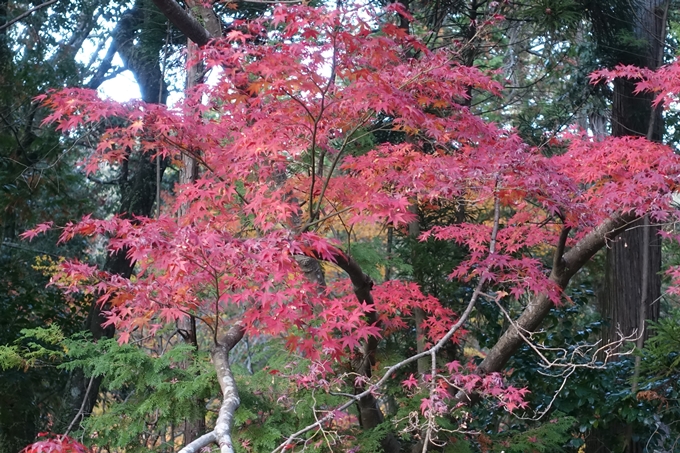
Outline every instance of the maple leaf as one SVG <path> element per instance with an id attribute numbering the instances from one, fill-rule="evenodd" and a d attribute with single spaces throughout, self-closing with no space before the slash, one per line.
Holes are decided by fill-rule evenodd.
<path id="1" fill-rule="evenodd" d="M 47 437 L 47 439 L 36 442 L 24 448 L 20 453 L 89 453 L 89 450 L 82 444 L 70 437 L 63 435 L 54 435 L 44 432 L 43 433 L 39 433 L 37 437 Z"/>
<path id="2" fill-rule="evenodd" d="M 457 372 L 456 373 L 460 370 L 461 366 L 461 364 L 457 361 L 453 361 L 446 364 L 449 373 Z"/>
<path id="3" fill-rule="evenodd" d="M 252 36 L 244 33 L 242 31 L 236 30 L 230 30 L 226 35 L 226 39 L 233 42 L 238 41 L 242 43 L 245 43 L 248 39 L 252 38 Z M 227 5 L 228 7 L 231 3 Z"/>
<path id="4" fill-rule="evenodd" d="M 418 383 L 418 381 L 414 376 L 412 372 L 409 377 L 406 380 L 402 381 L 402 385 L 409 390 L 414 387 L 417 387 Z"/>
<path id="5" fill-rule="evenodd" d="M 53 224 L 52 220 L 38 225 L 32 229 L 26 231 L 20 234 L 20 237 L 25 240 L 27 239 L 30 241 L 38 235 L 47 231 L 52 228 Z"/>
<path id="6" fill-rule="evenodd" d="M 119 345 L 127 344 L 129 342 L 130 336 L 130 332 L 126 331 L 122 331 L 119 335 L 117 341 Z"/>
<path id="7" fill-rule="evenodd" d="M 129 128 L 132 133 L 136 133 L 140 132 L 143 128 L 144 127 L 144 123 L 143 119 L 138 119 L 134 121 L 133 121 L 129 127 Z"/>
<path id="8" fill-rule="evenodd" d="M 431 400 L 428 398 L 421 398 L 420 410 L 423 415 L 425 415 L 427 411 L 431 408 Z"/>

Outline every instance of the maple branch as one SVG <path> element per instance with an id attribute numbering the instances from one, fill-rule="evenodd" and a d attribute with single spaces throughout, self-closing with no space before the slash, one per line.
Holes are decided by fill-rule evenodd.
<path id="1" fill-rule="evenodd" d="M 200 450 L 209 445 L 216 442 L 217 437 L 214 431 L 205 434 L 194 440 L 181 449 L 178 453 L 198 453 Z"/>
<path id="2" fill-rule="evenodd" d="M 381 387 L 396 371 L 409 364 L 429 355 L 436 360 L 436 353 L 446 345 L 457 331 L 465 324 L 482 292 L 483 287 L 486 282 L 486 278 L 482 277 L 476 286 L 466 308 L 458 320 L 440 340 L 430 348 L 422 352 L 409 357 L 387 368 L 383 376 L 374 384 L 359 394 L 347 396 L 351 399 L 334 410 L 330 411 L 327 415 L 313 423 L 290 435 L 287 440 L 276 448 L 272 453 L 286 450 L 300 435 L 319 427 L 324 423 L 333 419 L 335 413 L 343 411 L 362 399 L 372 394 L 374 390 Z M 334 256 L 335 263 L 349 275 L 354 287 L 357 298 L 364 297 L 368 299 L 358 299 L 362 301 L 367 300 L 373 301 L 370 291 L 373 283 L 367 275 L 363 274 L 359 265 L 349 256 L 336 249 Z M 498 196 L 496 196 L 494 211 L 494 225 L 489 247 L 490 253 L 495 253 L 500 215 L 500 204 Z M 314 256 L 318 259 L 324 259 L 315 252 Z M 371 288 L 366 288 L 368 280 Z"/>
<path id="3" fill-rule="evenodd" d="M 560 233 L 560 236 L 558 240 L 558 244 L 556 249 L 554 253 L 553 262 L 553 269 L 559 269 L 564 265 L 564 261 L 563 257 L 571 227 L 563 227 Z"/>
<path id="4" fill-rule="evenodd" d="M 331 218 L 342 215 L 344 213 L 349 211 L 353 209 L 353 208 L 354 207 L 350 206 L 339 210 L 337 210 L 334 212 L 316 220 L 309 222 L 308 221 L 305 225 L 305 229 L 307 229 L 315 225 L 323 222 Z"/>
<path id="5" fill-rule="evenodd" d="M 244 337 L 245 329 L 240 323 L 236 323 L 230 329 L 222 338 L 219 344 L 215 346 L 212 352 L 212 356 L 218 379 L 222 391 L 223 399 L 222 404 L 220 408 L 214 431 L 216 437 L 216 441 L 220 447 L 221 453 L 230 453 L 234 452 L 231 436 L 234 420 L 234 413 L 240 405 L 240 401 L 236 384 L 229 363 L 229 351 Z"/>
<path id="6" fill-rule="evenodd" d="M 323 191 L 316 212 L 314 210 L 313 197 L 316 180 L 316 137 L 318 133 L 318 125 L 326 109 L 326 97 L 331 87 L 334 83 L 337 61 L 337 44 L 336 40 L 337 36 L 333 34 L 333 51 L 331 71 L 327 84 L 323 89 L 315 82 L 314 78 L 311 78 L 312 83 L 318 88 L 321 95 L 321 101 L 320 110 L 318 115 L 314 122 L 311 151 L 311 180 L 309 202 L 309 210 L 310 222 L 314 221 L 315 217 L 319 216 L 321 208 L 321 201 L 323 197 Z M 326 152 L 326 148 L 322 148 L 319 157 L 319 177 L 323 178 L 324 169 L 323 168 Z"/>
<path id="7" fill-rule="evenodd" d="M 564 290 L 573 276 L 610 240 L 624 231 L 628 225 L 638 218 L 633 214 L 627 213 L 611 217 L 603 222 L 574 245 L 570 250 L 554 259 L 559 265 L 552 269 L 549 278 L 560 290 Z M 478 368 L 479 375 L 500 371 L 510 358 L 523 342 L 519 328 L 530 333 L 537 328 L 553 306 L 553 302 L 547 293 L 533 295 L 520 317 L 511 325 L 491 349 Z M 560 244 L 565 243 L 568 231 L 563 230 L 560 239 Z M 564 246 L 558 244 L 557 255 Z"/>
<path id="8" fill-rule="evenodd" d="M 212 277 L 212 282 L 214 286 L 216 294 L 215 296 L 214 313 L 214 328 L 211 326 L 210 330 L 212 330 L 214 343 L 218 344 L 219 321 L 220 317 L 219 302 L 223 292 L 220 289 L 220 277 L 221 273 L 213 266 L 210 260 L 205 254 L 205 250 L 201 247 L 200 253 L 205 263 L 205 267 L 197 260 L 193 261 L 194 263 Z"/>
<path id="9" fill-rule="evenodd" d="M 218 379 L 222 392 L 222 402 L 214 430 L 191 442 L 179 451 L 179 453 L 196 453 L 209 444 L 216 443 L 220 446 L 220 453 L 233 453 L 234 451 L 231 435 L 234 421 L 234 413 L 240 405 L 240 401 L 235 380 L 229 364 L 229 353 L 243 337 L 245 333 L 245 329 L 241 323 L 237 321 L 214 347 L 211 353 Z"/>
<path id="10" fill-rule="evenodd" d="M 493 300 L 504 315 L 507 321 L 516 328 L 523 341 L 539 356 L 542 362 L 538 364 L 544 369 L 559 368 L 563 369 L 558 373 L 550 374 L 539 370 L 539 373 L 546 376 L 563 378 L 560 386 L 554 394 L 547 406 L 537 416 L 529 417 L 517 417 L 524 420 L 539 420 L 549 412 L 554 402 L 566 384 L 570 376 L 579 368 L 604 369 L 611 358 L 616 357 L 631 355 L 635 348 L 624 352 L 616 352 L 623 343 L 638 340 L 642 337 L 642 333 L 638 334 L 636 329 L 631 335 L 625 336 L 618 330 L 619 339 L 598 347 L 600 340 L 593 344 L 583 344 L 576 346 L 570 355 L 566 348 L 556 348 L 541 346 L 530 340 L 534 332 L 525 331 L 513 320 L 505 308 L 499 303 L 498 298 L 486 295 L 489 299 Z M 558 358 L 551 361 L 545 355 L 543 351 L 557 353 Z M 591 356 L 585 363 L 575 363 L 575 359 Z M 604 358 L 601 364 L 597 363 L 598 358 L 604 352 Z M 465 391 L 459 388 L 459 393 Z"/>
<path id="11" fill-rule="evenodd" d="M 173 146 L 179 149 L 181 154 L 185 155 L 195 160 L 206 168 L 218 181 L 223 182 L 227 182 L 225 178 L 216 172 L 200 155 L 200 153 L 193 152 L 192 150 L 184 146 L 179 143 L 172 140 L 169 137 L 165 136 L 161 138 L 172 146 Z M 234 192 L 239 199 L 245 204 L 249 204 L 249 201 L 244 198 L 236 189 Z"/>
<path id="12" fill-rule="evenodd" d="M 324 181 L 321 192 L 320 191 L 319 201 L 315 210 L 311 210 L 311 206 L 314 206 L 310 199 L 310 212 L 316 213 L 320 212 L 322 202 L 333 172 L 337 166 L 348 144 L 349 138 L 361 127 L 367 122 L 374 113 L 375 112 L 369 111 L 364 116 L 350 132 L 345 137 L 332 163 L 327 176 Z M 309 220 L 313 220 L 312 216 Z M 304 231 L 307 227 L 305 226 Z"/>
<path id="13" fill-rule="evenodd" d="M 627 226 L 637 218 L 631 214 L 622 214 L 608 219 L 584 237 L 567 252 L 561 255 L 562 269 L 553 269 L 549 278 L 563 289 L 574 274 L 598 251 L 610 240 L 625 230 Z M 294 433 L 283 443 L 276 448 L 273 453 L 287 449 L 300 435 L 319 427 L 324 423 L 333 419 L 334 413 L 343 411 L 362 398 L 371 394 L 375 389 L 379 388 L 399 369 L 424 357 L 435 355 L 453 336 L 467 320 L 482 292 L 486 280 L 482 277 L 476 286 L 465 310 L 459 319 L 439 341 L 429 349 L 401 361 L 388 368 L 381 379 L 364 391 L 356 395 L 324 417 Z M 499 371 L 523 340 L 519 330 L 533 331 L 550 309 L 552 303 L 547 294 L 541 294 L 529 303 L 523 314 L 501 338 L 478 367 L 480 374 Z M 357 272 L 362 269 L 349 257 L 338 250 L 334 256 L 336 264 L 356 279 L 360 285 L 363 280 Z M 495 251 L 500 211 L 497 199 L 494 208 L 494 224 L 490 246 L 491 254 Z M 557 252 L 565 246 L 568 233 L 565 228 L 561 233 Z M 455 398 L 472 400 L 466 392 L 460 392 Z M 357 291 L 357 284 L 353 281 L 358 298 L 362 293 Z M 369 291 L 367 296 L 372 298 Z M 324 259 L 317 255 L 317 259 Z"/>
<path id="14" fill-rule="evenodd" d="M 309 198 L 309 220 L 312 221 L 319 215 L 320 207 L 320 203 L 315 213 L 313 200 L 314 190 L 316 179 L 316 167 L 315 169 L 316 161 L 316 139 L 318 132 L 318 125 L 323 113 L 323 100 L 322 102 L 322 106 L 318 117 L 314 121 L 311 140 L 312 140 L 310 151 L 311 167 L 311 180 Z M 321 203 L 321 198 L 318 202 Z"/>
<path id="15" fill-rule="evenodd" d="M 429 391 L 430 408 L 429 408 L 427 429 L 422 449 L 422 453 L 426 453 L 430 442 L 432 441 L 432 435 L 435 425 L 435 411 L 433 410 L 432 403 L 435 397 L 436 387 L 436 376 L 437 372 L 436 363 L 436 355 L 439 349 L 445 344 L 441 339 L 433 348 L 428 351 L 424 351 L 430 355 L 431 361 L 431 379 Z M 494 189 L 494 213 L 493 224 L 489 246 L 489 255 L 493 255 L 496 250 L 498 232 L 500 227 L 500 209 L 499 182 L 497 178 Z M 492 265 L 488 265 L 487 272 L 480 273 L 480 279 L 472 295 L 470 304 L 468 308 L 470 311 L 482 293 L 483 288 L 487 280 L 486 276 Z M 435 349 L 436 345 L 440 347 Z"/>
<path id="16" fill-rule="evenodd" d="M 332 43 L 333 53 L 331 61 L 331 66 L 330 73 L 327 84 L 325 88 L 322 92 L 324 96 L 328 93 L 331 87 L 335 85 L 337 64 L 337 35 L 335 32 L 332 36 Z"/>
<path id="17" fill-rule="evenodd" d="M 624 336 L 619 329 L 618 333 L 619 339 L 608 343 L 602 346 L 598 346 L 601 341 L 598 341 L 593 344 L 582 344 L 575 347 L 573 351 L 569 354 L 566 348 L 547 347 L 538 345 L 531 340 L 535 332 L 527 331 L 517 324 L 511 317 L 507 310 L 499 303 L 498 299 L 489 295 L 484 295 L 488 298 L 493 300 L 510 324 L 514 325 L 522 339 L 539 357 L 543 363 L 538 363 L 543 369 L 560 368 L 564 369 L 581 368 L 585 368 L 604 369 L 610 358 L 629 355 L 633 352 L 634 348 L 625 352 L 616 352 L 621 345 L 626 342 L 633 342 L 639 339 L 643 335 L 634 330 L 629 336 Z M 576 363 L 572 361 L 578 357 L 582 357 L 591 356 L 590 360 L 585 363 Z M 557 353 L 558 357 L 554 360 L 549 360 L 542 351 Z M 601 353 L 605 354 L 601 365 L 596 363 Z M 557 374 L 563 376 L 566 372 L 564 370 Z M 538 371 L 546 376 L 551 374 Z"/>
<path id="18" fill-rule="evenodd" d="M 318 216 L 320 208 L 321 198 L 316 211 L 314 208 L 313 198 L 316 181 L 316 139 L 318 132 L 318 126 L 325 110 L 325 93 L 312 79 L 312 83 L 318 88 L 321 95 L 321 103 L 320 110 L 317 116 L 314 116 L 308 106 L 300 99 L 284 88 L 281 90 L 295 102 L 301 106 L 309 118 L 313 123 L 311 130 L 312 135 L 311 138 L 310 152 L 311 168 L 311 181 L 309 193 L 309 218 L 311 222 Z M 323 190 L 321 196 L 323 197 Z"/>
<path id="19" fill-rule="evenodd" d="M 334 249 L 332 259 L 335 264 L 347 273 L 353 286 L 353 290 L 358 301 L 369 306 L 374 306 L 372 291 L 374 283 L 370 276 L 364 273 L 360 265 L 349 255 L 338 249 Z M 355 383 L 354 387 L 357 397 L 348 403 L 348 407 L 357 401 L 361 425 L 365 429 L 371 429 L 376 427 L 384 421 L 384 416 L 375 397 L 370 388 L 366 390 L 363 383 Z M 359 359 L 352 364 L 357 373 L 368 378 L 372 377 L 372 368 L 375 363 L 375 355 L 380 337 L 369 336 L 363 345 L 363 350 Z M 399 442 L 393 434 L 389 433 L 380 441 L 384 450 L 388 452 L 400 450 Z M 366 314 L 367 323 L 376 326 L 381 324 L 375 310 Z M 311 256 L 317 259 L 324 260 L 322 256 L 315 252 L 311 252 Z M 324 417 L 313 426 L 319 426 L 329 418 Z"/>
<path id="20" fill-rule="evenodd" d="M 370 385 L 369 388 L 358 394 L 354 395 L 347 395 L 350 400 L 337 407 L 333 411 L 329 411 L 327 415 L 319 419 L 315 422 L 290 435 L 286 441 L 278 446 L 272 453 L 276 453 L 288 449 L 299 436 L 314 429 L 319 427 L 324 423 L 332 420 L 337 412 L 342 412 L 354 404 L 362 398 L 372 394 L 375 389 L 379 388 L 387 382 L 395 372 L 407 365 L 431 354 L 433 350 L 438 351 L 448 342 L 467 320 L 473 309 L 475 304 L 482 292 L 482 285 L 478 284 L 465 310 L 459 319 L 439 341 L 433 346 L 427 350 L 407 358 L 387 368 L 384 375 L 374 384 Z"/>

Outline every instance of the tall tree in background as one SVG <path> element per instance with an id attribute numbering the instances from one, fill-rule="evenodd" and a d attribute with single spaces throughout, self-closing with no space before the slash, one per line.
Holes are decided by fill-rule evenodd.
<path id="1" fill-rule="evenodd" d="M 162 56 L 168 33 L 164 17 L 146 0 L 137 0 L 130 9 L 122 13 L 118 22 L 112 33 L 110 46 L 104 59 L 89 83 L 89 87 L 96 87 L 111 69 L 112 56 L 118 54 L 126 68 L 132 72 L 141 92 L 143 101 L 148 103 L 165 104 L 168 92 L 161 66 Z M 126 156 L 113 179 L 118 192 L 119 202 L 116 208 L 117 214 L 127 218 L 152 215 L 157 196 L 157 184 L 161 182 L 166 163 L 156 164 L 149 155 L 135 151 L 133 147 L 127 147 L 124 151 Z M 91 413 L 97 402 L 102 377 L 86 378 L 81 369 L 75 369 L 66 394 L 70 401 L 70 414 L 64 421 L 69 426 L 74 421 L 80 421 Z M 113 326 L 101 327 L 105 320 L 101 312 L 109 308 L 93 301 L 85 325 L 95 341 L 101 338 L 112 338 L 115 332 Z M 133 273 L 134 264 L 127 256 L 126 249 L 108 255 L 102 269 L 128 279 Z"/>
<path id="2" fill-rule="evenodd" d="M 661 250 L 657 227 L 650 226 L 648 220 L 641 220 L 639 227 L 630 230 L 608 248 L 605 280 L 600 299 L 603 318 L 610 323 L 604 334 L 604 340 L 614 339 L 619 328 L 625 336 L 637 329 L 645 338 L 648 334 L 644 326 L 644 319 L 658 320 L 661 290 Z M 598 21 L 607 23 L 602 30 L 595 29 L 603 52 L 611 55 L 609 63 L 657 69 L 663 61 L 667 13 L 669 2 L 664 0 L 637 1 L 632 8 L 629 4 L 621 5 L 611 11 L 620 21 L 611 21 L 611 14 L 600 11 Z M 611 121 L 611 132 L 614 137 L 635 136 L 662 141 L 664 128 L 660 108 L 652 108 L 653 95 L 635 92 L 636 81 L 622 78 L 614 79 Z"/>
<path id="3" fill-rule="evenodd" d="M 647 217 L 640 220 L 607 247 L 604 281 L 599 297 L 600 312 L 607 326 L 602 331 L 604 344 L 614 340 L 619 335 L 629 336 L 638 332 L 637 347 L 641 349 L 650 332 L 645 322 L 658 320 L 660 310 L 661 286 L 661 240 L 658 226 L 652 225 Z M 604 60 L 609 65 L 631 65 L 643 68 L 656 69 L 663 63 L 666 35 L 666 25 L 670 0 L 642 0 L 634 2 L 596 2 L 590 10 L 600 54 L 610 56 Z M 658 142 L 662 140 L 664 128 L 661 109 L 652 107 L 653 94 L 636 92 L 636 80 L 617 77 L 614 81 L 611 118 L 611 134 L 615 137 L 635 136 Z M 632 428 L 628 425 L 624 439 L 620 438 L 620 427 L 614 427 L 611 432 L 625 444 L 627 453 L 641 452 L 644 447 L 644 441 L 634 442 Z M 604 442 L 591 438 L 588 447 L 589 452 L 601 451 L 611 445 L 611 441 Z M 633 393 L 637 388 L 639 358 L 633 376 Z"/>
<path id="4" fill-rule="evenodd" d="M 0 3 L 0 342 L 10 344 L 18 339 L 21 330 L 53 324 L 69 334 L 76 332 L 82 324 L 85 301 L 80 298 L 66 298 L 44 286 L 50 279 L 45 273 L 61 258 L 79 256 L 85 248 L 84 242 L 57 249 L 54 243 L 41 242 L 28 247 L 21 243 L 18 234 L 30 224 L 53 216 L 64 220 L 76 217 L 97 208 L 96 199 L 84 178 L 74 170 L 82 148 L 80 144 L 65 140 L 52 130 L 39 126 L 45 113 L 32 98 L 47 88 L 79 83 L 83 66 L 76 63 L 75 56 L 93 25 L 91 5 L 79 4 L 74 14 L 43 28 L 44 15 L 39 14 L 27 18 L 23 25 L 23 34 L 17 34 L 9 25 L 16 8 L 16 3 L 4 1 Z M 4 370 L 0 376 L 0 452 L 16 452 L 27 440 L 32 441 L 37 433 L 55 420 L 56 414 L 63 414 L 66 406 L 62 395 L 68 381 L 68 373 L 45 366 L 24 371 Z M 61 26 L 65 29 L 59 38 L 50 34 Z"/>
<path id="5" fill-rule="evenodd" d="M 19 329 L 48 324 L 58 317 L 43 309 L 43 303 L 60 316 L 65 333 L 84 325 L 94 339 L 113 336 L 113 329 L 102 329 L 101 308 L 92 302 L 86 321 L 80 319 L 88 310 L 54 298 L 49 291 L 44 297 L 27 287 L 27 282 L 41 286 L 41 277 L 26 277 L 37 273 L 31 269 L 35 254 L 70 255 L 76 251 L 57 250 L 44 245 L 32 253 L 16 249 L 17 233 L 42 215 L 56 212 L 55 217 L 77 218 L 96 201 L 102 202 L 101 210 L 113 209 L 124 215 L 150 215 L 156 195 L 156 166 L 147 155 L 131 153 L 118 174 L 107 180 L 78 181 L 77 171 L 73 172 L 82 150 L 88 148 L 88 140 L 96 136 L 96 130 L 74 142 L 61 143 L 59 135 L 39 126 L 44 113 L 31 98 L 52 87 L 87 85 L 94 89 L 121 70 L 112 65 L 113 57 L 118 53 L 125 68 L 133 72 L 145 102 L 165 102 L 167 87 L 161 76 L 159 53 L 166 39 L 166 21 L 150 4 L 140 1 L 122 14 L 115 6 L 97 2 L 64 2 L 48 8 L 37 5 L 33 14 L 21 15 L 23 4 L 2 2 L 1 50 L 2 109 L 0 170 L 3 192 L 1 205 L 3 282 L 10 288 L 2 293 L 11 296 L 1 304 L 4 311 L 16 310 L 16 302 L 25 307 L 35 307 L 24 317 L 14 321 L 2 341 L 9 343 L 19 335 Z M 63 431 L 90 413 L 96 402 L 100 380 L 85 378 L 81 370 L 75 370 L 66 383 L 62 371 L 58 378 L 42 379 L 52 384 L 50 392 L 63 394 L 58 407 L 39 402 L 34 404 L 42 410 L 41 419 L 34 424 L 24 423 L 25 439 L 30 439 L 49 422 L 55 429 Z M 129 278 L 133 265 L 123 253 L 108 256 L 103 268 Z M 102 47 L 97 48 L 87 64 L 76 58 L 86 40 L 91 39 L 103 46 L 109 37 L 111 45 L 102 59 L 98 54 Z M 96 20 L 104 17 L 118 19 L 118 23 L 110 34 Z M 3 385 L 9 394 L 25 397 L 19 380 L 17 385 Z M 8 401 L 2 407 L 2 415 L 17 418 L 11 407 L 24 407 Z M 0 432 L 11 437 L 21 432 L 9 425 L 0 427 Z M 113 188 L 115 195 L 103 193 L 103 188 Z M 118 206 L 112 206 L 108 200 L 118 198 Z M 20 31 L 9 26 L 17 20 Z M 10 4 L 15 17 L 7 17 Z M 22 380 L 37 390 L 39 386 Z M 3 322 L 14 318 L 2 316 Z M 27 302 L 32 297 L 39 302 Z M 62 385 L 60 392 L 53 388 Z"/>

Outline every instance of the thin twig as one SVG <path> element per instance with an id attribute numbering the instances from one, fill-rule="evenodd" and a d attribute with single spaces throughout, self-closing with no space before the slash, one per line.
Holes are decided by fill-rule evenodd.
<path id="1" fill-rule="evenodd" d="M 94 373 L 90 379 L 79 410 L 64 433 L 64 436 L 67 436 L 74 426 L 77 420 L 84 415 L 84 411 L 85 405 L 88 399 L 88 396 L 92 387 L 93 382 L 94 378 Z"/>
<path id="2" fill-rule="evenodd" d="M 372 393 L 375 389 L 379 388 L 398 370 L 409 364 L 414 362 L 423 357 L 435 355 L 453 336 L 462 326 L 466 322 L 482 292 L 483 287 L 486 283 L 486 279 L 483 275 L 474 290 L 466 309 L 459 319 L 439 341 L 431 348 L 407 358 L 387 368 L 382 378 L 363 392 L 351 396 L 349 400 L 315 422 L 290 435 L 286 441 L 278 446 L 272 453 L 276 453 L 286 450 L 300 435 L 319 427 L 324 423 L 333 419 L 335 413 L 344 411 L 362 398 Z M 500 203 L 498 195 L 498 186 L 497 184 L 494 212 L 494 225 L 489 250 L 492 255 L 495 251 L 500 215 Z"/>
<path id="3" fill-rule="evenodd" d="M 8 21 L 4 24 L 0 26 L 0 32 L 4 29 L 9 27 L 15 23 L 23 19 L 31 14 L 36 11 L 57 2 L 59 0 L 49 0 L 44 3 L 37 5 L 14 18 Z"/>

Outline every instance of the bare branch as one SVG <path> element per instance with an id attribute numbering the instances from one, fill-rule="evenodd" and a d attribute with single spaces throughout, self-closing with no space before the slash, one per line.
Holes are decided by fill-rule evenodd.
<path id="1" fill-rule="evenodd" d="M 237 386 L 229 364 L 229 352 L 244 337 L 245 329 L 240 323 L 236 323 L 229 330 L 220 340 L 219 344 L 215 346 L 212 352 L 213 363 L 216 370 L 218 379 L 222 392 L 222 402 L 219 413 L 213 433 L 220 448 L 221 453 L 233 453 L 234 449 L 231 437 L 234 420 L 234 414 L 240 405 L 240 400 L 238 394 Z"/>
<path id="2" fill-rule="evenodd" d="M 212 431 L 194 440 L 180 450 L 178 453 L 197 453 L 203 448 L 211 444 L 216 442 L 216 434 Z"/>
<path id="3" fill-rule="evenodd" d="M 510 315 L 494 296 L 486 296 L 494 301 L 511 325 L 515 328 L 522 339 L 541 359 L 540 366 L 545 369 L 557 368 L 561 370 L 555 374 L 551 374 L 539 371 L 539 373 L 553 377 L 562 377 L 562 383 L 544 410 L 534 417 L 518 417 L 527 420 L 539 420 L 548 413 L 557 397 L 565 386 L 568 379 L 578 368 L 604 369 L 609 361 L 613 358 L 632 354 L 634 348 L 628 351 L 618 352 L 622 344 L 626 342 L 635 341 L 637 332 L 633 332 L 630 336 L 625 336 L 619 331 L 618 339 L 605 345 L 598 347 L 600 341 L 593 344 L 583 344 L 576 346 L 571 353 L 565 348 L 556 348 L 539 345 L 530 340 L 534 333 L 524 329 L 513 320 Z M 558 357 L 554 360 L 549 360 L 543 352 L 550 352 L 557 353 Z M 598 364 L 598 358 L 604 353 L 604 359 Z M 584 362 L 575 362 L 580 358 L 587 358 Z"/>
<path id="4" fill-rule="evenodd" d="M 153 2 L 158 8 L 168 19 L 175 26 L 189 39 L 198 45 L 202 46 L 208 43 L 212 37 L 208 31 L 201 23 L 188 13 L 174 0 L 153 0 Z"/>
<path id="5" fill-rule="evenodd" d="M 0 248 L 5 247 L 13 248 L 14 249 L 26 251 L 38 255 L 46 255 L 58 260 L 59 259 L 63 258 L 62 256 L 52 253 L 45 251 L 23 246 L 21 245 L 12 243 L 7 241 L 2 241 L 4 242 L 0 242 Z"/>
<path id="6" fill-rule="evenodd" d="M 361 393 L 351 396 L 349 401 L 339 406 L 322 418 L 291 435 L 287 440 L 276 448 L 272 453 L 283 451 L 291 445 L 303 434 L 319 427 L 324 423 L 333 419 L 335 413 L 343 411 L 362 398 L 372 394 L 375 389 L 379 388 L 398 370 L 409 364 L 414 362 L 423 357 L 429 356 L 436 359 L 436 353 L 446 345 L 457 331 L 465 324 L 482 292 L 486 279 L 482 277 L 475 288 L 466 308 L 458 320 L 440 340 L 429 349 L 405 359 L 387 368 L 384 374 L 377 382 Z M 369 288 L 362 287 L 367 278 L 358 265 L 348 256 L 338 251 L 336 264 L 348 273 L 354 285 L 358 297 L 363 294 L 362 289 L 368 291 L 367 297 L 371 297 Z M 497 196 L 494 211 L 494 225 L 490 245 L 490 253 L 495 253 L 496 240 L 499 227 L 500 209 L 499 200 Z"/>
<path id="7" fill-rule="evenodd" d="M 71 430 L 72 430 L 78 419 L 84 417 L 85 407 L 88 398 L 84 398 L 78 412 L 73 419 L 64 433 L 64 436 L 67 436 Z M 90 378 L 85 394 L 89 394 L 95 377 L 93 374 Z"/>
<path id="8" fill-rule="evenodd" d="M 37 10 L 41 9 L 57 2 L 59 0 L 49 0 L 41 4 L 35 6 L 16 17 L 9 20 L 4 24 L 0 26 L 0 31 L 27 17 Z"/>
<path id="9" fill-rule="evenodd" d="M 379 388 L 398 370 L 422 357 L 426 357 L 434 351 L 439 351 L 463 325 L 467 320 L 481 292 L 481 285 L 478 285 L 466 309 L 462 314 L 458 321 L 454 324 L 444 337 L 431 348 L 418 354 L 414 355 L 395 364 L 386 369 L 385 374 L 378 381 L 363 392 L 356 395 L 351 395 L 350 400 L 339 406 L 333 411 L 329 411 L 328 415 L 305 427 L 289 436 L 287 440 L 276 448 L 272 453 L 283 451 L 291 445 L 303 434 L 314 429 L 319 427 L 324 423 L 333 419 L 335 413 L 343 411 L 362 398 L 371 394 L 378 388 Z"/>
<path id="10" fill-rule="evenodd" d="M 611 240 L 626 229 L 630 223 L 637 218 L 632 214 L 620 214 L 609 218 L 585 236 L 559 258 L 560 265 L 553 268 L 549 277 L 561 290 L 565 289 L 572 277 L 601 249 Z M 507 361 L 522 343 L 522 339 L 514 325 L 519 326 L 526 331 L 533 331 L 538 327 L 554 304 L 547 293 L 533 295 L 522 314 L 517 320 L 515 324 L 510 326 L 488 353 L 484 360 L 480 363 L 479 368 L 481 374 L 500 371 Z M 564 229 L 561 237 L 566 240 Z"/>
<path id="11" fill-rule="evenodd" d="M 489 254 L 492 255 L 496 252 L 497 237 L 500 226 L 500 198 L 498 194 L 499 184 L 497 179 L 495 186 L 494 195 L 494 221 L 489 246 Z M 435 412 L 431 407 L 428 413 L 427 429 L 422 449 L 422 453 L 426 453 L 430 443 L 434 441 L 433 434 L 437 430 L 436 425 Z M 429 391 L 430 405 L 434 401 L 436 390 L 436 378 L 437 374 L 436 361 L 436 355 L 438 349 L 432 348 L 429 352 L 431 359 L 431 378 Z M 472 298 L 473 303 L 481 294 L 483 287 L 486 283 L 485 273 L 483 273 L 479 281 Z M 444 344 L 440 341 L 438 344 Z"/>

